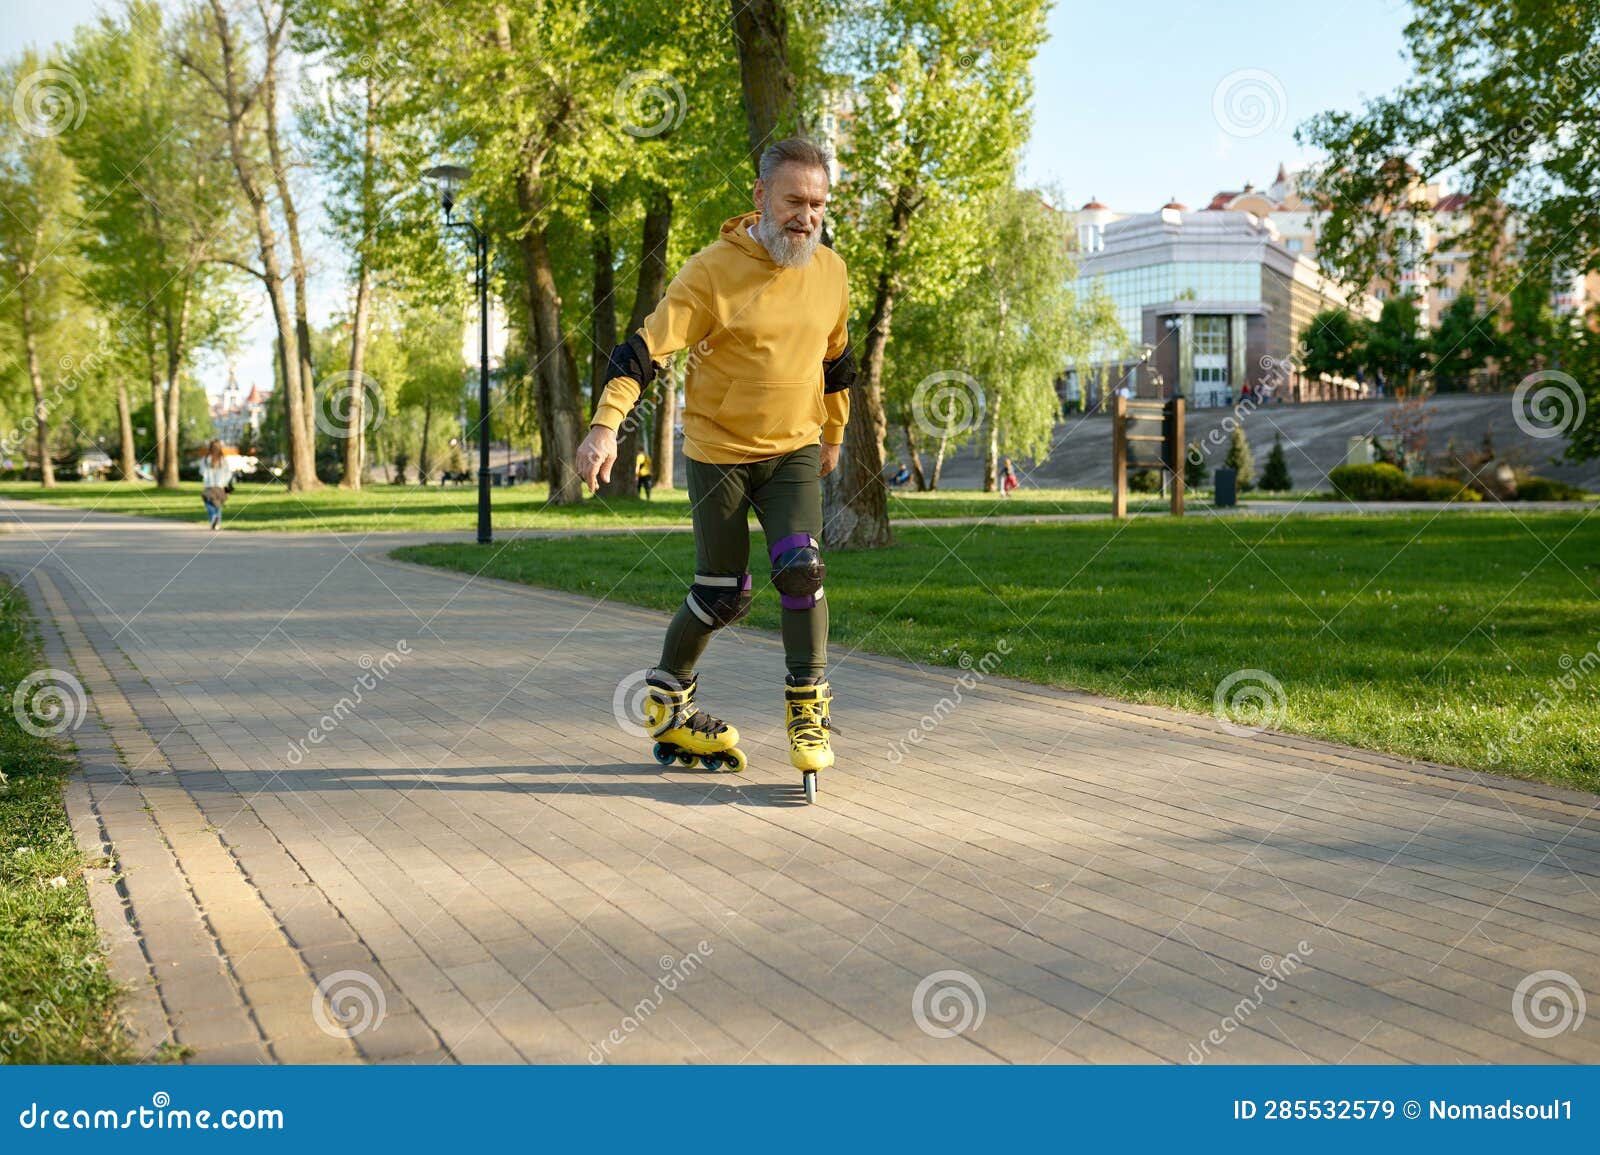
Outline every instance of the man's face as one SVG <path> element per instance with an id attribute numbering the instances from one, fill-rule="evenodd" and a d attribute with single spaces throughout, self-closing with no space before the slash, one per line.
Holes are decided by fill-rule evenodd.
<path id="1" fill-rule="evenodd" d="M 763 213 L 754 231 L 777 265 L 793 267 L 803 266 L 809 261 L 821 237 L 821 228 L 828 195 L 828 177 L 825 169 L 803 164 L 784 164 L 774 171 L 769 181 L 757 180 L 754 190 L 755 205 Z"/>

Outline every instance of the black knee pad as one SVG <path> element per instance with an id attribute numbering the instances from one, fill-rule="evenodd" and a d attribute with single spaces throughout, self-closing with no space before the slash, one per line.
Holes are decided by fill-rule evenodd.
<path id="1" fill-rule="evenodd" d="M 788 536 L 774 543 L 769 551 L 772 562 L 772 583 L 779 592 L 781 605 L 789 609 L 811 609 L 823 598 L 823 584 L 826 568 L 820 556 L 819 543 L 807 533 L 801 533 Z"/>
<path id="2" fill-rule="evenodd" d="M 748 613 L 752 602 L 752 581 L 750 573 L 736 576 L 696 574 L 686 601 L 689 609 L 701 621 L 711 629 L 717 629 L 740 620 Z"/>

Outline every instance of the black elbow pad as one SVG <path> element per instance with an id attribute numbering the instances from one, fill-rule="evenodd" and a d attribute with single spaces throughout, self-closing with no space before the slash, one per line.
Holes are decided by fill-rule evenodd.
<path id="1" fill-rule="evenodd" d="M 856 370 L 853 347 L 849 343 L 839 357 L 824 361 L 824 393 L 833 393 L 848 390 L 853 384 L 856 378 Z"/>
<path id="2" fill-rule="evenodd" d="M 609 356 L 608 378 L 628 377 L 638 381 L 641 391 L 652 382 L 656 370 L 646 343 L 641 335 L 635 331 L 623 342 L 615 346 Z"/>

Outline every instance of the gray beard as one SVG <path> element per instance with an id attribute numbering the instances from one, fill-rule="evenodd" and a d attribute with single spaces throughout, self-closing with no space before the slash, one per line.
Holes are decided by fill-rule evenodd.
<path id="1" fill-rule="evenodd" d="M 804 267 L 810 260 L 821 240 L 821 228 L 816 229 L 803 240 L 796 239 L 769 213 L 764 209 L 754 229 L 754 234 L 769 254 L 774 263 L 782 267 Z"/>

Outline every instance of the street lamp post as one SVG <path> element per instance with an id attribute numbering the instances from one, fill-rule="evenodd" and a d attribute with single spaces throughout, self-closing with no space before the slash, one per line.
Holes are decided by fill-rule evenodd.
<path id="1" fill-rule="evenodd" d="M 456 165 L 441 165 L 429 169 L 423 175 L 437 185 L 448 228 L 463 228 L 471 234 L 474 247 L 476 283 L 480 310 L 480 357 L 479 412 L 476 431 L 479 445 L 477 541 L 481 544 L 491 543 L 490 491 L 488 421 L 490 404 L 489 385 L 487 235 L 470 220 L 455 221 L 452 217 L 457 188 L 470 174 L 469 169 Z"/>

